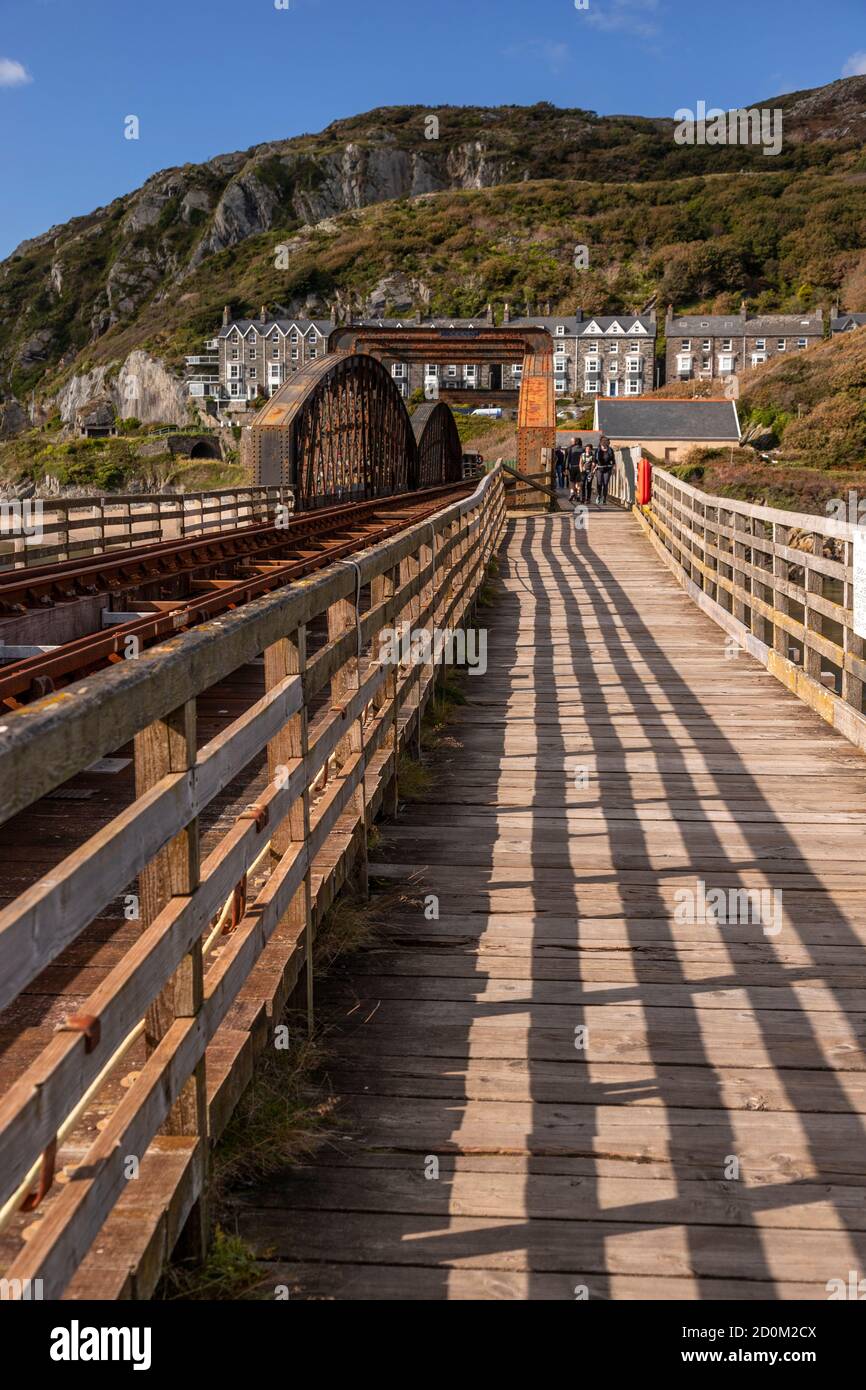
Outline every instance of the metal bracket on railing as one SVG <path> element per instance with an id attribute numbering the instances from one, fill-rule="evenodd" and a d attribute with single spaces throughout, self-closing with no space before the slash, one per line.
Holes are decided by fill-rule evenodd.
<path id="1" fill-rule="evenodd" d="M 248 806 L 238 815 L 237 819 L 240 820 L 250 819 L 255 821 L 257 832 L 260 832 L 268 824 L 269 818 L 269 809 L 267 805 L 256 803 Z"/>
<path id="2" fill-rule="evenodd" d="M 98 1046 L 101 1036 L 101 1022 L 97 1016 L 86 1014 L 70 1015 L 63 1023 L 58 1025 L 56 1031 L 61 1032 L 66 1031 L 83 1033 L 85 1040 L 85 1052 L 90 1053 Z"/>
<path id="3" fill-rule="evenodd" d="M 55 1170 L 57 1147 L 57 1141 L 55 1137 L 43 1152 L 38 1182 L 35 1190 L 27 1194 L 22 1201 L 19 1210 L 23 1212 L 32 1212 L 38 1207 L 53 1184 Z"/>

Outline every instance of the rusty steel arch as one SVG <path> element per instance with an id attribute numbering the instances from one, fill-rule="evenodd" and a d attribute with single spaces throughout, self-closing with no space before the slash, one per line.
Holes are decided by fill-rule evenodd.
<path id="1" fill-rule="evenodd" d="M 257 485 L 289 485 L 295 489 L 297 509 L 307 509 L 340 500 L 367 499 L 405 491 L 417 485 L 417 447 L 407 407 L 387 368 L 376 358 L 363 353 L 335 353 L 304 367 L 279 388 L 257 415 L 244 436 L 245 454 Z"/>
<path id="2" fill-rule="evenodd" d="M 411 422 L 417 448 L 417 468 L 414 486 L 429 487 L 441 482 L 459 481 L 462 477 L 462 446 L 453 414 L 448 405 L 440 401 L 431 401 L 418 406 L 412 415 Z"/>

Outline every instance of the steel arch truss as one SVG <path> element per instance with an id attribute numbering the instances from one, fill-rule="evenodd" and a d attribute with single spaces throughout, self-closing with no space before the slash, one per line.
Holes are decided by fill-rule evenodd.
<path id="1" fill-rule="evenodd" d="M 459 481 L 462 477 L 462 447 L 454 417 L 449 407 L 443 402 L 428 402 L 416 408 L 411 418 L 412 427 L 417 447 L 417 471 L 414 485 L 423 488 L 446 482 Z"/>
<path id="2" fill-rule="evenodd" d="M 249 428 L 248 450 L 255 478 L 271 477 L 296 489 L 296 508 L 307 509 L 336 501 L 372 498 L 400 492 L 417 485 L 417 448 L 409 416 L 401 396 L 385 366 L 366 354 L 333 354 L 296 372 L 263 407 Z"/>

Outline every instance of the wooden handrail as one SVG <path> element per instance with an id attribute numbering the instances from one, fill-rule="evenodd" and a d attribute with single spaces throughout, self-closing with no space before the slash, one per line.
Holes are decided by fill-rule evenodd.
<path id="1" fill-rule="evenodd" d="M 662 468 L 655 468 L 651 504 L 636 511 L 654 546 L 693 599 L 766 668 L 857 746 L 866 750 L 866 715 L 863 710 L 866 687 L 866 643 L 854 630 L 854 524 L 833 518 L 797 513 L 706 494 Z"/>
<path id="2" fill-rule="evenodd" d="M 313 930 L 308 888 L 313 861 L 350 815 L 363 841 L 374 758 L 379 787 L 394 783 L 401 748 L 417 727 L 438 675 L 436 662 L 395 668 L 378 659 L 380 633 L 408 619 L 414 629 L 466 625 L 505 523 L 503 472 L 497 468 L 467 497 L 395 537 L 354 556 L 371 605 L 358 609 L 355 570 L 339 564 L 76 685 L 5 716 L 0 738 L 0 784 L 9 789 L 1 815 L 14 815 L 105 753 L 135 739 L 138 796 L 123 812 L 0 913 L 0 1004 L 13 999 L 131 883 L 149 884 L 141 935 L 77 1012 L 90 1019 L 89 1032 L 61 1029 L 0 1102 L 0 1207 L 14 1199 L 70 1114 L 146 1014 L 149 1042 L 147 1061 L 79 1165 L 88 1178 L 50 1191 L 45 1215 L 6 1273 L 10 1280 L 42 1279 L 45 1298 L 60 1296 L 125 1188 L 124 1156 L 142 1154 L 160 1131 L 208 1140 L 203 1083 L 204 1054 L 281 921 L 297 922 L 296 943 L 286 972 L 293 982 L 310 953 Z M 265 658 L 266 694 L 196 753 L 194 734 L 197 696 L 261 653 Z M 251 813 L 238 818 L 199 865 L 195 826 L 202 809 L 266 747 L 270 780 Z M 202 941 L 227 900 L 269 843 L 271 872 L 214 957 L 201 958 Z M 304 635 L 313 619 L 329 616 L 330 641 L 307 660 Z M 202 1157 L 192 1176 L 194 1198 L 205 1196 L 208 1166 Z M 331 683 L 331 705 L 308 718 L 311 702 Z M 303 715 L 304 737 L 284 737 Z"/>

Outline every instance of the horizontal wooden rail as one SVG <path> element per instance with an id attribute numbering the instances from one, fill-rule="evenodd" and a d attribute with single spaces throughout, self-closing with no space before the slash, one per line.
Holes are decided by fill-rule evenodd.
<path id="1" fill-rule="evenodd" d="M 147 1059 L 66 1183 L 49 1190 L 44 1215 L 7 1272 L 9 1281 L 42 1279 L 45 1297 L 61 1297 L 126 1188 L 125 1160 L 145 1154 L 162 1132 L 198 1141 L 189 1198 L 206 1196 L 208 1117 L 203 1085 L 206 1052 L 270 942 L 288 936 L 287 988 L 310 961 L 314 928 L 308 889 L 313 866 L 339 829 L 365 843 L 371 786 L 395 785 L 401 746 L 419 720 L 439 674 L 435 663 L 396 667 L 379 659 L 381 632 L 408 620 L 414 630 L 466 625 L 505 521 L 503 474 L 499 468 L 483 478 L 474 493 L 381 545 L 81 682 L 78 686 L 6 715 L 0 733 L 1 818 L 6 820 L 105 754 L 134 740 L 138 795 L 119 815 L 0 913 L 0 1007 L 14 999 L 122 893 L 137 892 L 145 905 L 140 936 L 79 1010 L 89 1026 L 62 1027 L 0 1102 L 0 1207 L 18 1199 L 37 1163 L 145 1017 Z M 197 696 L 263 653 L 266 693 L 217 736 L 195 752 L 195 713 Z M 199 864 L 197 825 L 202 810 L 266 749 L 269 781 L 248 813 L 238 818 Z M 202 949 L 222 911 L 265 850 L 270 872 L 212 955 Z M 306 631 L 316 618 L 328 616 L 328 642 L 307 659 Z"/>
<path id="2" fill-rule="evenodd" d="M 706 494 L 659 468 L 654 469 L 652 504 L 636 511 L 657 550 L 695 602 L 793 692 L 860 748 L 866 749 L 864 690 L 866 686 L 866 648 L 853 628 L 854 584 L 853 569 L 854 525 L 836 519 L 790 512 Z"/>
<path id="3" fill-rule="evenodd" d="M 0 569 L 29 567 L 55 560 L 65 560 L 163 540 L 197 536 L 266 521 L 275 514 L 278 504 L 293 509 L 295 499 L 291 487 L 247 487 L 195 492 L 152 494 L 113 494 L 104 497 L 27 499 L 17 504 L 6 498 L 0 530 Z M 31 531 L 38 518 L 39 532 Z M 38 501 L 39 513 L 32 512 Z"/>

